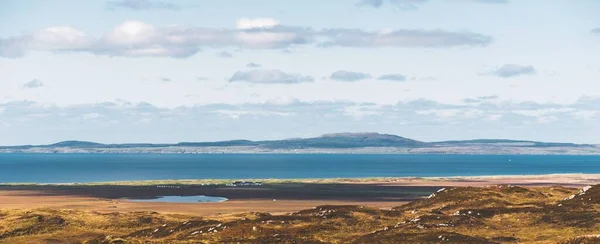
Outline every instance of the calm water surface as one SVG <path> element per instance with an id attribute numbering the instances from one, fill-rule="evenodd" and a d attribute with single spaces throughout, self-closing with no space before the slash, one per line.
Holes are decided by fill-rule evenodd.
<path id="1" fill-rule="evenodd" d="M 0 154 L 0 182 L 29 182 L 48 183 L 71 182 L 121 181 L 136 180 L 189 179 L 296 178 L 324 178 L 434 176 L 514 175 L 519 174 L 586 173 L 600 173 L 600 156 L 510 155 L 369 155 L 277 154 L 206 154 L 202 155 L 182 154 Z"/>
<path id="2" fill-rule="evenodd" d="M 127 200 L 135 202 L 168 202 L 187 203 L 210 202 L 223 202 L 228 200 L 227 198 L 210 196 L 199 195 L 197 196 L 160 196 L 156 198 L 152 199 L 125 199 Z"/>

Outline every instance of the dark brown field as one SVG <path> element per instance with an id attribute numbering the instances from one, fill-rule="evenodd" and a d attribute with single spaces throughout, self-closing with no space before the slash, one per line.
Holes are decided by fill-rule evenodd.
<path id="1" fill-rule="evenodd" d="M 69 209 L 91 211 L 116 212 L 143 211 L 154 211 L 164 213 L 178 213 L 203 216 L 249 212 L 285 213 L 321 205 L 353 204 L 369 206 L 379 208 L 388 208 L 426 196 L 440 188 L 433 186 L 407 186 L 368 184 L 309 184 L 296 183 L 292 184 L 274 184 L 259 186 L 240 187 L 189 185 L 173 185 L 168 188 L 160 188 L 156 186 L 8 186 L 0 186 L 0 209 L 31 209 L 40 207 L 58 209 Z M 202 195 L 226 197 L 229 201 L 218 203 L 203 203 L 199 204 L 177 203 L 130 202 L 123 198 L 148 199 L 158 196 L 171 196 L 181 196 Z"/>

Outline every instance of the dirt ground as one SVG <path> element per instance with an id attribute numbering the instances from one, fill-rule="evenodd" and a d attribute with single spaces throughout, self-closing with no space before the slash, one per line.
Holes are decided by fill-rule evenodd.
<path id="1" fill-rule="evenodd" d="M 287 213 L 322 205 L 361 205 L 384 209 L 401 205 L 413 200 L 427 196 L 443 187 L 454 186 L 480 186 L 506 184 L 529 186 L 538 186 L 559 185 L 571 187 L 578 187 L 600 183 L 600 175 L 548 175 L 546 176 L 513 176 L 430 178 L 389 178 L 370 181 L 341 180 L 337 183 L 320 183 L 316 182 L 306 183 L 269 184 L 261 186 L 237 187 L 188 185 L 177 188 L 160 188 L 153 186 L 0 186 L 0 209 L 29 209 L 42 208 L 110 212 L 153 211 L 163 213 L 177 213 L 204 216 L 249 212 Z M 178 195 L 182 196 L 201 195 L 227 197 L 228 201 L 216 203 L 176 203 L 132 202 L 123 198 L 145 199 L 171 195 Z"/>
<path id="2" fill-rule="evenodd" d="M 117 200 L 77 196 L 36 196 L 34 191 L 0 191 L 0 209 L 31 209 L 40 208 L 63 209 L 70 209 L 88 211 L 113 212 L 150 211 L 164 213 L 177 213 L 189 215 L 208 216 L 223 214 L 229 214 L 247 212 L 269 212 L 273 214 L 293 212 L 321 205 L 339 205 L 352 204 L 369 206 L 379 208 L 389 208 L 403 204 L 404 202 L 400 202 L 352 201 L 328 200 L 275 200 L 277 201 L 263 199 L 251 200 L 230 200 L 225 202 L 215 203 L 166 203 L 134 202 L 123 200 Z"/>

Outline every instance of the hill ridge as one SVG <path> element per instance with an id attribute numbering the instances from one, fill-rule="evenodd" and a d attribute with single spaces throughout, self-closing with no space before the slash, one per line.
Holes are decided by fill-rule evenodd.
<path id="1" fill-rule="evenodd" d="M 109 144 L 79 140 L 68 140 L 46 145 L 0 146 L 0 152 L 94 152 L 153 153 L 281 153 L 385 153 L 448 154 L 595 154 L 600 154 L 600 147 L 595 145 L 557 142 L 542 142 L 526 140 L 492 139 L 452 140 L 448 141 L 426 142 L 391 134 L 372 132 L 342 132 L 324 134 L 316 137 L 283 139 L 279 140 L 259 140 L 255 141 L 242 139 L 221 141 L 164 143 L 131 143 Z"/>

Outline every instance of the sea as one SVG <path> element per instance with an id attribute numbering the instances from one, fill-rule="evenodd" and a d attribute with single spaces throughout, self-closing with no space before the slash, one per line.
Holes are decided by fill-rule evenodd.
<path id="1" fill-rule="evenodd" d="M 505 175 L 529 175 L 571 173 L 600 173 L 600 156 L 542 155 L 396 155 L 368 154 L 364 155 L 350 154 L 0 154 L 0 183 L 78 183 L 120 181 L 185 179 L 269 179 L 332 178 L 390 177 L 437 177 L 460 176 Z"/>

